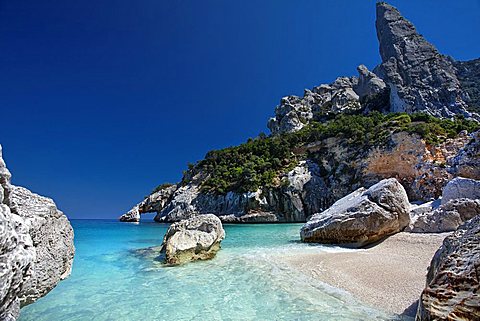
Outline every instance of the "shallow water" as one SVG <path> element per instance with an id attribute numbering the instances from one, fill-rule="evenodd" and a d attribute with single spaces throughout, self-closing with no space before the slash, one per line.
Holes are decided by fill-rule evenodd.
<path id="1" fill-rule="evenodd" d="M 360 304 L 347 294 L 327 286 L 320 282 L 279 264 L 278 256 L 295 254 L 300 252 L 335 251 L 340 249 L 309 245 L 298 242 L 301 224 L 237 225 L 226 225 L 226 238 L 222 243 L 222 249 L 214 260 L 188 264 L 177 267 L 164 267 L 147 251 L 137 251 L 140 249 L 159 245 L 168 225 L 149 222 L 134 224 L 103 220 L 72 220 L 75 233 L 76 254 L 72 274 L 45 297 L 33 304 L 22 309 L 20 321 L 87 320 L 130 320 L 326 320 L 395 320 L 394 316 L 388 315 Z"/>

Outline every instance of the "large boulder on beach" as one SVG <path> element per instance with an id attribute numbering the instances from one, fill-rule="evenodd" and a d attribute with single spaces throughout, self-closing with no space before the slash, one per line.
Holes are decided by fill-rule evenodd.
<path id="1" fill-rule="evenodd" d="M 410 232 L 419 233 L 438 233 L 454 231 L 462 224 L 468 220 L 480 214 L 480 199 L 475 200 L 471 199 L 462 198 L 460 199 L 453 199 L 433 210 L 429 211 L 428 210 L 412 216 L 411 222 L 407 230 Z"/>
<path id="2" fill-rule="evenodd" d="M 480 181 L 472 179 L 457 177 L 450 181 L 444 188 L 442 194 L 442 204 L 445 204 L 449 201 L 453 199 L 465 198 L 474 199 L 480 199 Z"/>
<path id="3" fill-rule="evenodd" d="M 443 320 L 480 320 L 480 216 L 476 216 L 460 227 L 443 241 L 443 244 L 433 257 L 428 272 L 426 286 L 419 301 L 416 319 L 418 321 Z"/>
<path id="4" fill-rule="evenodd" d="M 309 221 L 301 228 L 301 239 L 305 242 L 332 243 L 348 243 L 352 245 L 362 246 L 379 240 L 387 236 L 403 230 L 409 224 L 409 210 L 410 206 L 406 192 L 402 185 L 395 178 L 389 178 L 381 181 L 368 189 L 361 188 L 334 203 L 330 208 L 323 212 L 313 215 Z"/>
<path id="5" fill-rule="evenodd" d="M 170 226 L 165 235 L 162 245 L 161 253 L 165 255 L 165 263 L 175 265 L 197 260 L 205 260 L 213 258 L 220 248 L 220 244 L 226 235 L 219 217 L 212 214 L 204 214 L 174 223 Z"/>
<path id="6" fill-rule="evenodd" d="M 0 320 L 14 321 L 18 318 L 20 307 L 33 302 L 46 294 L 57 285 L 59 281 L 67 277 L 70 273 L 74 255 L 73 230 L 66 216 L 59 210 L 51 199 L 32 193 L 28 189 L 12 185 L 10 181 L 11 175 L 3 160 L 0 145 Z"/>

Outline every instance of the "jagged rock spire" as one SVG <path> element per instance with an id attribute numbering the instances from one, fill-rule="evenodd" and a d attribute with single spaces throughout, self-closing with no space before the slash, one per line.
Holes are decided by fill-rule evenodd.
<path id="1" fill-rule="evenodd" d="M 413 24 L 402 16 L 396 8 L 384 2 L 377 3 L 376 22 L 377 35 L 380 45 L 380 54 L 383 62 L 374 71 L 390 86 L 390 111 L 397 112 L 411 112 L 422 111 L 438 117 L 451 117 L 456 114 L 471 115 L 465 111 L 466 104 L 463 99 L 464 96 L 451 59 L 440 54 L 437 49 L 418 33 Z"/>

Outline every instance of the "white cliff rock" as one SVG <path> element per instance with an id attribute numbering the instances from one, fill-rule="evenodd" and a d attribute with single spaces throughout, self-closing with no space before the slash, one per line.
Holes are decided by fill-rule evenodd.
<path id="1" fill-rule="evenodd" d="M 11 185 L 10 180 L 11 176 L 3 160 L 0 147 L 0 283 L 0 320 L 14 320 L 18 317 L 20 305 L 25 305 L 31 303 L 48 293 L 61 280 L 70 274 L 74 254 L 73 235 L 73 230 L 66 216 L 58 210 L 52 200 L 35 194 L 24 188 Z"/>
<path id="2" fill-rule="evenodd" d="M 26 288 L 26 283 L 31 277 L 34 269 L 33 265 L 36 257 L 35 249 L 32 242 L 28 229 L 21 218 L 16 215 L 11 213 L 10 208 L 4 204 L 0 204 L 0 300 L 0 320 L 11 321 L 16 320 L 19 314 L 20 306 L 20 301 L 19 297 Z"/>
<path id="3" fill-rule="evenodd" d="M 36 259 L 34 263 L 34 274 L 27 282 L 26 286 L 20 297 L 22 305 L 29 304 L 44 296 L 58 284 L 58 282 L 64 279 L 70 275 L 72 265 L 74 256 L 73 230 L 67 218 L 56 206 L 52 199 L 41 196 L 32 192 L 25 188 L 16 186 L 12 186 L 13 188 L 10 197 L 10 202 L 12 210 L 23 219 L 34 244 L 36 255 Z"/>
<path id="4" fill-rule="evenodd" d="M 165 255 L 165 263 L 175 265 L 197 260 L 205 260 L 213 258 L 220 248 L 220 243 L 225 237 L 225 232 L 219 218 L 212 214 L 206 214 L 193 217 L 189 219 L 180 221 L 172 224 L 166 232 L 162 245 L 161 253 Z"/>
<path id="5" fill-rule="evenodd" d="M 480 199 L 480 181 L 476 180 L 459 177 L 450 180 L 443 190 L 442 197 L 442 204 L 446 204 L 448 202 L 453 199 L 465 198 L 472 199 Z"/>
<path id="6" fill-rule="evenodd" d="M 412 219 L 408 228 L 407 231 L 418 233 L 439 233 L 453 231 L 457 229 L 462 224 L 468 220 L 480 214 L 480 199 L 475 200 L 462 198 L 460 199 L 452 199 L 435 209 L 425 210 L 424 212 L 411 215 Z M 423 207 L 426 209 L 429 207 Z"/>
<path id="7" fill-rule="evenodd" d="M 473 179 L 480 180 L 480 131 L 477 131 L 471 134 L 471 141 L 459 151 L 457 155 L 449 162 L 451 165 L 456 175 L 461 177 Z"/>
<path id="8" fill-rule="evenodd" d="M 119 220 L 123 222 L 139 222 L 141 214 L 146 213 L 154 212 L 158 212 L 162 210 L 170 199 L 173 194 L 176 190 L 178 186 L 176 185 L 169 185 L 161 188 L 157 192 L 152 193 L 148 196 L 141 202 L 137 204 L 129 211 L 121 216 Z"/>

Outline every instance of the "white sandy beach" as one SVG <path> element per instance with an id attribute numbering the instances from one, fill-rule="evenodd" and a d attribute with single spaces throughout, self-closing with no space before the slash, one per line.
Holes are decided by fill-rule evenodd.
<path id="1" fill-rule="evenodd" d="M 449 233 L 433 234 L 398 233 L 371 247 L 361 251 L 331 253 L 327 252 L 318 254 L 303 254 L 282 257 L 287 263 L 296 269 L 335 287 L 340 288 L 350 293 L 360 301 L 371 306 L 391 313 L 411 315 L 415 314 L 417 301 L 425 285 L 427 269 L 434 254 L 441 245 L 443 240 Z"/>

